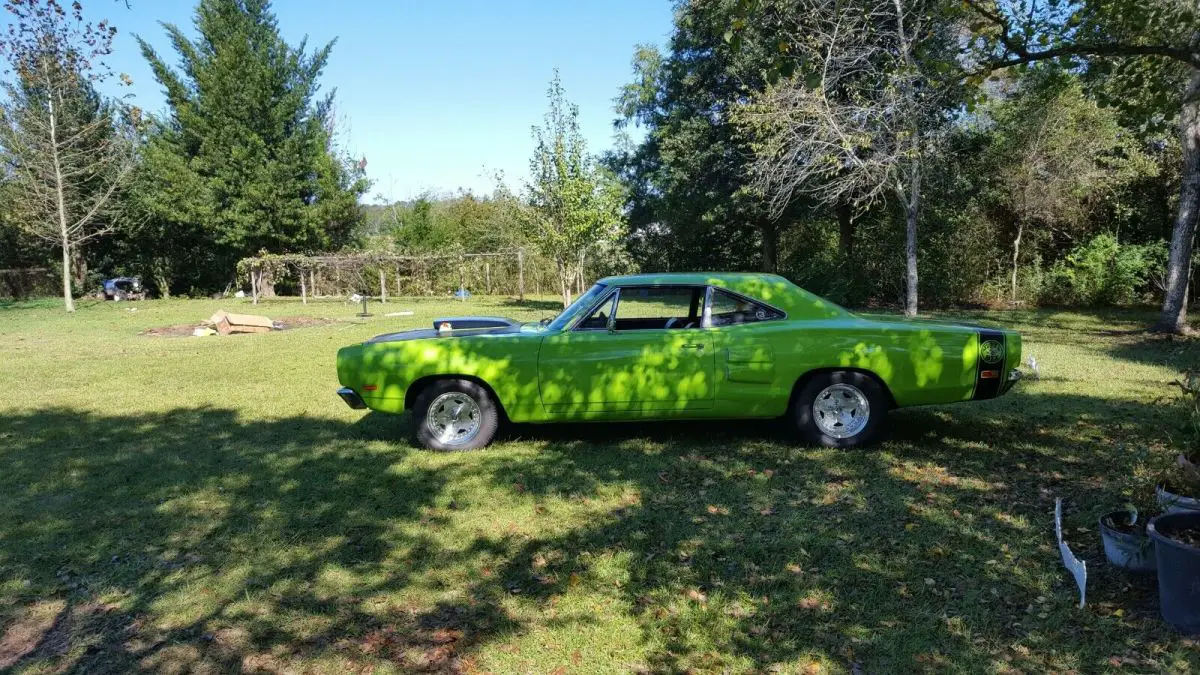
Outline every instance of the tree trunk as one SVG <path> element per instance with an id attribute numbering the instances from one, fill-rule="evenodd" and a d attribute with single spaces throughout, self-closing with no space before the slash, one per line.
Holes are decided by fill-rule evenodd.
<path id="1" fill-rule="evenodd" d="M 917 256 L 917 229 L 920 205 L 920 161 L 914 160 L 910 170 L 908 192 L 905 202 L 906 238 L 906 285 L 905 317 L 916 317 L 918 310 L 918 279 Z"/>
<path id="2" fill-rule="evenodd" d="M 555 259 L 558 272 L 560 291 L 564 309 L 569 306 L 571 297 L 570 288 L 572 274 L 568 269 L 563 258 L 559 257 Z"/>
<path id="3" fill-rule="evenodd" d="M 524 256 L 523 249 L 518 250 L 518 285 L 519 301 L 525 301 L 525 289 L 524 266 Z"/>
<path id="4" fill-rule="evenodd" d="M 302 298 L 302 304 L 307 304 L 307 295 L 306 276 L 303 270 L 302 270 L 299 275 L 300 286 Z"/>
<path id="5" fill-rule="evenodd" d="M 839 225 L 839 235 L 838 250 L 842 257 L 848 257 L 853 254 L 854 238 L 857 224 L 854 220 L 852 206 L 847 202 L 839 202 L 835 208 L 836 215 Z"/>
<path id="6" fill-rule="evenodd" d="M 1160 317 L 1151 330 L 1169 333 L 1187 333 L 1187 298 L 1193 246 L 1197 220 L 1200 215 L 1200 69 L 1193 74 L 1184 97 L 1180 120 L 1180 136 L 1183 158 L 1180 201 L 1173 228 L 1167 271 L 1166 291 Z"/>
<path id="7" fill-rule="evenodd" d="M 318 294 L 315 271 L 316 270 L 310 267 L 309 274 L 309 290 L 312 296 L 316 298 Z"/>
<path id="8" fill-rule="evenodd" d="M 69 242 L 65 234 L 65 229 L 62 243 L 63 253 L 62 257 L 63 271 L 62 277 L 63 285 L 63 293 L 65 308 L 67 312 L 74 312 L 75 308 L 72 296 L 70 254 Z"/>
<path id="9" fill-rule="evenodd" d="M 272 298 L 276 297 L 274 272 L 263 268 L 259 273 L 258 293 L 261 298 Z"/>
<path id="10" fill-rule="evenodd" d="M 584 283 L 584 272 L 586 261 L 586 253 L 580 253 L 576 273 L 576 295 L 581 295 L 585 292 Z"/>
<path id="11" fill-rule="evenodd" d="M 71 255 L 70 236 L 68 228 L 63 183 L 63 175 L 58 152 L 57 137 L 57 120 L 52 96 L 48 96 L 50 144 L 55 175 L 55 194 L 60 230 L 62 253 L 62 277 L 64 305 L 67 312 L 75 312 L 71 282 Z"/>
<path id="12" fill-rule="evenodd" d="M 775 222 L 767 218 L 760 222 L 760 227 L 762 238 L 762 272 L 775 273 L 778 268 L 778 230 Z"/>
<path id="13" fill-rule="evenodd" d="M 381 266 L 379 270 L 380 298 L 381 304 L 386 304 L 387 300 L 386 273 Z"/>
<path id="14" fill-rule="evenodd" d="M 1017 225 L 1017 231 L 1013 245 L 1013 252 L 1011 276 L 1011 299 L 1015 306 L 1018 299 L 1018 265 L 1020 246 L 1023 234 L 1024 221 L 1018 218 Z"/>

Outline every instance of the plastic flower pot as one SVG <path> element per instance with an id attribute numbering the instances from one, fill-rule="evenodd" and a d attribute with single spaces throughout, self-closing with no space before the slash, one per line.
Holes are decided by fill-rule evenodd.
<path id="1" fill-rule="evenodd" d="M 1135 524 L 1136 513 L 1125 510 L 1119 510 L 1104 515 L 1099 520 L 1099 527 L 1106 557 L 1111 564 L 1119 568 L 1141 573 L 1154 572 L 1156 565 L 1153 542 L 1143 528 Z"/>
<path id="2" fill-rule="evenodd" d="M 1200 511 L 1200 499 L 1193 498 L 1172 492 L 1168 486 L 1160 485 L 1156 487 L 1157 502 L 1164 513 L 1172 513 Z"/>
<path id="3" fill-rule="evenodd" d="M 1162 617 L 1171 626 L 1183 633 L 1191 635 L 1200 634 L 1200 512 L 1180 512 L 1161 515 L 1151 520 L 1146 530 L 1153 540 L 1158 574 L 1159 597 Z"/>

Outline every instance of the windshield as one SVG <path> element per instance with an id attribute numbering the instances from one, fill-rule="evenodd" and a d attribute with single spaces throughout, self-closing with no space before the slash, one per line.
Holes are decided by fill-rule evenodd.
<path id="1" fill-rule="evenodd" d="M 581 313 L 589 309 L 608 289 L 604 284 L 596 284 L 580 296 L 548 324 L 547 328 L 554 331 L 563 330 Z"/>

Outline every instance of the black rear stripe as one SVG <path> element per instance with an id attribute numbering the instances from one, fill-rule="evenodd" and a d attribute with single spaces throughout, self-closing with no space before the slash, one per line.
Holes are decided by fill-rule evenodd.
<path id="1" fill-rule="evenodd" d="M 1007 376 L 1005 366 L 1007 359 L 1005 337 L 1003 332 L 983 329 L 979 331 L 979 352 L 977 361 L 976 384 L 973 399 L 978 400 L 995 398 L 1000 394 L 1002 386 Z M 999 359 L 994 358 L 996 344 L 999 348 Z M 985 371 L 992 373 L 995 377 L 983 378 Z M 985 362 L 985 354 L 992 358 L 992 362 Z M 985 350 L 985 345 L 991 348 Z"/>

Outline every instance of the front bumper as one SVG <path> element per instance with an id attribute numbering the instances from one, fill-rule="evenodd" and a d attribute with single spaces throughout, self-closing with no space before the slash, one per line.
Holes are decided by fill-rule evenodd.
<path id="1" fill-rule="evenodd" d="M 354 390 L 347 387 L 343 387 L 337 390 L 337 394 L 351 409 L 366 409 L 367 406 L 360 396 Z"/>

